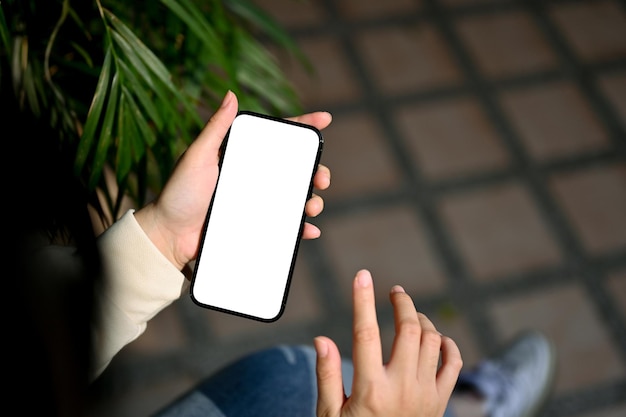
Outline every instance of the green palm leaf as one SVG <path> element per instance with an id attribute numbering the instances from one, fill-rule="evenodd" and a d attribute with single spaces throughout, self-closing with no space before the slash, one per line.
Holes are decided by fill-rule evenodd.
<path id="1" fill-rule="evenodd" d="M 206 115 L 218 105 L 227 89 L 238 93 L 241 108 L 277 115 L 292 115 L 300 111 L 297 95 L 264 44 L 259 40 L 260 36 L 299 57 L 304 58 L 285 30 L 250 0 L 140 0 L 130 3 L 125 0 L 97 0 L 93 2 L 25 2 L 18 0 L 3 0 L 0 9 L 0 56 L 3 64 L 0 79 L 2 86 L 12 88 L 22 110 L 47 121 L 73 159 L 74 170 L 96 197 L 101 190 L 112 216 L 116 216 L 122 196 L 126 193 L 140 203 L 148 191 L 159 192 L 179 156 L 205 124 L 200 115 Z M 103 175 L 108 167 L 115 173 L 117 187 L 109 189 Z M 41 27 L 55 27 L 52 37 Z"/>

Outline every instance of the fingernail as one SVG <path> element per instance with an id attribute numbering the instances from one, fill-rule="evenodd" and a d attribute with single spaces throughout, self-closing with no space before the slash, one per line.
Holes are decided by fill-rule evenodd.
<path id="1" fill-rule="evenodd" d="M 323 358 L 325 358 L 328 354 L 328 346 L 326 342 L 322 339 L 318 337 L 314 339 L 314 346 L 317 353 L 318 357 Z"/>
<path id="2" fill-rule="evenodd" d="M 372 278 L 370 273 L 367 271 L 360 271 L 357 275 L 357 282 L 359 286 L 364 288 L 370 286 L 372 282 Z"/>
<path id="3" fill-rule="evenodd" d="M 394 285 L 391 289 L 391 293 L 404 293 L 405 291 L 403 287 L 399 285 Z"/>
<path id="4" fill-rule="evenodd" d="M 227 107 L 230 102 L 232 101 L 233 95 L 234 93 L 230 90 L 228 90 L 225 95 L 220 106 L 220 108 L 222 108 Z"/>

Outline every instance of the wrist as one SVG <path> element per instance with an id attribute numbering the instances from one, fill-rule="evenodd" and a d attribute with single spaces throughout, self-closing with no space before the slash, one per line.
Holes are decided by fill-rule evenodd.
<path id="1" fill-rule="evenodd" d="M 177 269 L 181 271 L 186 267 L 186 263 L 179 262 L 175 254 L 175 240 L 166 228 L 162 227 L 158 221 L 154 207 L 154 203 L 149 203 L 148 205 L 134 212 L 135 219 L 146 235 L 155 246 Z"/>

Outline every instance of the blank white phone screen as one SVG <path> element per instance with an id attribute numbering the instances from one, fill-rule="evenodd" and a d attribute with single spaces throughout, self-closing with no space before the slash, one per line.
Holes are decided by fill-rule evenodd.
<path id="1" fill-rule="evenodd" d="M 315 128 L 249 112 L 240 112 L 230 129 L 222 161 L 219 178 L 207 219 L 206 228 L 196 263 L 191 288 L 192 299 L 200 305 L 264 321 L 273 321 L 282 315 L 304 220 L 304 207 L 312 188 L 312 181 L 320 156 L 323 142 L 320 132 Z"/>

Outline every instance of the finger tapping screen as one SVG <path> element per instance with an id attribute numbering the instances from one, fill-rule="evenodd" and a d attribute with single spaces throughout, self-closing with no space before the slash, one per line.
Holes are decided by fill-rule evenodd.
<path id="1" fill-rule="evenodd" d="M 313 127 L 249 112 L 240 112 L 231 126 L 223 154 L 218 182 L 209 211 L 192 281 L 191 294 L 194 301 L 202 306 L 265 321 L 274 321 L 282 314 L 284 307 L 305 218 L 304 207 L 311 194 L 313 178 L 321 153 L 323 142 L 320 132 Z"/>

